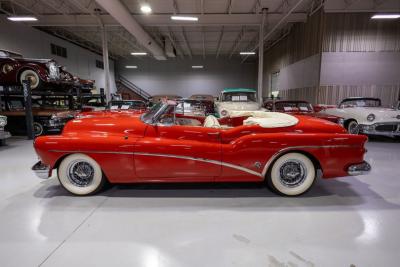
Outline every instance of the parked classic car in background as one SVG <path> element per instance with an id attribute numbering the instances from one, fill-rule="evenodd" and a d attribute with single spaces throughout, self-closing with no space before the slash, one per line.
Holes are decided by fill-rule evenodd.
<path id="1" fill-rule="evenodd" d="M 327 108 L 322 110 L 321 113 L 324 114 L 338 116 L 344 118 L 344 125 L 348 132 L 353 134 L 357 134 L 361 133 L 369 135 L 379 135 L 393 137 L 400 136 L 400 111 L 393 108 L 386 108 L 382 107 L 380 98 L 358 97 L 345 98 L 336 108 Z"/>
<path id="2" fill-rule="evenodd" d="M 11 137 L 10 133 L 4 130 L 4 128 L 7 124 L 7 117 L 5 116 L 0 115 L 0 145 L 5 145 L 6 141 L 9 137 Z"/>
<path id="3" fill-rule="evenodd" d="M 306 101 L 288 100 L 268 100 L 264 102 L 264 108 L 270 111 L 287 113 L 294 115 L 305 115 L 314 117 L 326 120 L 343 125 L 344 121 L 343 119 L 337 116 L 324 114 L 315 112 L 313 107 L 310 103 Z"/>
<path id="4" fill-rule="evenodd" d="M 257 101 L 257 94 L 256 90 L 252 89 L 240 88 L 225 88 L 220 94 L 218 101 L 215 102 L 215 111 L 218 117 L 224 117 L 229 116 L 229 112 L 234 111 L 249 111 L 262 110 L 261 106 Z"/>
<path id="5" fill-rule="evenodd" d="M 202 116 L 215 115 L 214 105 L 213 101 L 202 99 L 204 100 L 184 99 L 180 99 L 178 102 L 177 109 L 177 113 L 182 114 L 189 116 Z"/>
<path id="6" fill-rule="evenodd" d="M 32 95 L 32 111 L 34 119 L 33 125 L 35 136 L 38 136 L 43 134 L 60 133 L 62 130 L 66 122 L 74 118 L 77 111 L 73 110 L 70 105 L 71 97 L 65 96 L 56 96 Z M 19 95 L 9 95 L 4 98 L 4 110 L 0 111 L 0 115 L 4 115 L 8 117 L 8 122 L 6 129 L 14 135 L 21 135 L 26 134 L 26 116 L 23 96 Z"/>
<path id="7" fill-rule="evenodd" d="M 31 89 L 35 89 L 44 84 L 57 83 L 64 81 L 73 80 L 73 77 L 68 73 L 60 74 L 61 68 L 53 59 L 35 59 L 25 58 L 21 55 L 17 53 L 4 50 L 0 50 L 0 85 L 21 85 L 23 80 L 31 80 Z"/>
<path id="8" fill-rule="evenodd" d="M 282 113 L 268 112 L 253 112 L 252 116 L 235 117 L 231 125 L 220 125 L 220 121 L 213 116 L 203 117 L 191 117 L 175 114 L 176 101 L 159 102 L 144 114 L 109 114 L 99 117 L 76 119 L 67 123 L 61 135 L 37 137 L 33 145 L 40 159 L 32 168 L 40 178 L 50 178 L 53 169 L 57 169 L 58 178 L 62 186 L 71 193 L 78 195 L 87 195 L 99 191 L 107 181 L 113 183 L 181 182 L 261 182 L 265 180 L 271 188 L 282 195 L 297 196 L 309 190 L 317 177 L 330 178 L 351 175 L 358 175 L 370 170 L 369 164 L 363 160 L 365 150 L 364 145 L 367 140 L 365 136 L 348 134 L 343 127 L 333 123 L 306 116 L 294 116 Z"/>

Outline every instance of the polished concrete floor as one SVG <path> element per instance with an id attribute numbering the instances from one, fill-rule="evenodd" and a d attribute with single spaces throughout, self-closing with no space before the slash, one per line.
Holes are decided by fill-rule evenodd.
<path id="1" fill-rule="evenodd" d="M 299 198 L 284 198 L 274 195 L 265 188 L 253 185 L 156 185 L 116 186 L 94 197 L 74 197 L 65 192 L 54 178 L 44 181 L 36 179 L 30 168 L 37 160 L 30 141 L 22 139 L 11 139 L 8 146 L 0 148 L 0 266 L 131 266 L 150 267 L 173 266 L 264 266 L 400 266 L 400 142 L 394 143 L 385 140 L 369 142 L 366 159 L 373 165 L 373 171 L 367 176 L 344 178 L 318 182 L 312 191 Z"/>

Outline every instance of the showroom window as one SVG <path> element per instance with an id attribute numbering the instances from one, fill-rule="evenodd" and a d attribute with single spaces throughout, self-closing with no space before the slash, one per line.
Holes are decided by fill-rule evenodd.
<path id="1" fill-rule="evenodd" d="M 97 60 L 96 61 L 96 67 L 102 69 L 104 69 L 104 65 L 103 61 Z"/>
<path id="2" fill-rule="evenodd" d="M 51 44 L 51 52 L 54 56 L 55 55 L 62 57 L 67 58 L 67 49 L 64 47 L 59 46 L 54 44 Z"/>

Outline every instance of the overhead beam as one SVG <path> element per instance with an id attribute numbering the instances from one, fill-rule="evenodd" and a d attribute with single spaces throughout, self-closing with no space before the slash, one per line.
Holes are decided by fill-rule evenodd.
<path id="1" fill-rule="evenodd" d="M 141 24 L 134 18 L 120 0 L 108 1 L 110 0 L 96 0 L 97 3 L 106 11 L 122 26 L 131 34 L 135 37 L 135 39 L 157 59 L 160 60 L 167 60 L 163 50 L 151 36 L 143 29 Z"/>
<path id="2" fill-rule="evenodd" d="M 229 58 L 231 58 L 236 51 L 240 44 L 245 34 L 245 27 L 243 26 L 237 38 L 234 43 L 234 45 L 231 50 L 231 52 Z"/>
<path id="3" fill-rule="evenodd" d="M 131 17 L 144 27 L 183 26 L 187 27 L 212 26 L 259 26 L 262 16 L 259 14 L 211 14 L 199 15 L 193 14 L 193 16 L 199 16 L 199 21 L 195 23 L 191 22 L 173 21 L 170 19 L 170 15 L 128 15 Z M 30 25 L 39 26 L 48 26 L 65 27 L 69 26 L 84 27 L 99 26 L 97 19 L 90 15 L 75 15 L 66 17 L 62 15 L 45 15 L 38 21 L 30 23 Z M 116 19 L 109 15 L 98 15 L 98 16 L 106 27 L 121 26 L 121 25 Z M 305 22 L 307 19 L 307 13 L 292 13 L 286 17 L 286 22 Z M 274 24 L 283 16 L 279 13 L 268 13 L 268 24 Z"/>
<path id="4" fill-rule="evenodd" d="M 273 35 L 278 28 L 282 26 L 282 24 L 286 23 L 289 21 L 287 20 L 290 16 L 304 1 L 305 0 L 298 0 L 296 4 L 292 6 L 286 14 L 282 17 L 281 18 L 264 37 L 262 41 L 261 39 L 258 44 L 251 50 L 254 51 L 258 48 L 260 44 L 264 44 L 265 41 Z M 242 61 L 242 64 L 248 57 L 247 55 Z M 266 14 L 266 15 L 270 16 L 267 14 Z"/>
<path id="5" fill-rule="evenodd" d="M 222 43 L 222 40 L 224 32 L 224 26 L 222 26 L 222 27 L 219 38 L 218 39 L 218 43 L 216 53 L 216 58 L 218 58 L 218 56 L 219 56 Z"/>
<path id="6" fill-rule="evenodd" d="M 193 56 L 193 54 L 191 48 L 187 39 L 186 32 L 185 34 L 185 30 L 182 26 L 182 33 L 181 31 L 183 39 L 188 50 L 190 58 L 194 57 Z"/>

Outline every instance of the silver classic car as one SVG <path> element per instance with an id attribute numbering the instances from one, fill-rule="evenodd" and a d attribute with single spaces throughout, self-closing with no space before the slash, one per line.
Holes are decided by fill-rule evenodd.
<path id="1" fill-rule="evenodd" d="M 0 115 L 0 145 L 4 145 L 6 141 L 7 138 L 11 137 L 10 133 L 4 130 L 4 128 L 7 124 L 7 117 L 5 116 Z"/>

